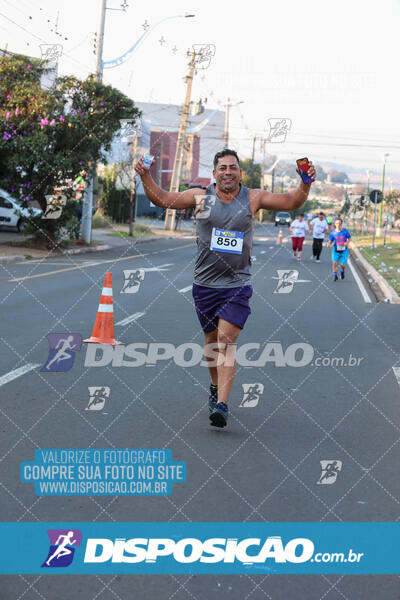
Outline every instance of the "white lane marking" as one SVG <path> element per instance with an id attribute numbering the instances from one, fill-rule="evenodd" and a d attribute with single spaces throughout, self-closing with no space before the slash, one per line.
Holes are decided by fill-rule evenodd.
<path id="1" fill-rule="evenodd" d="M 400 387 L 400 367 L 392 367 L 394 372 L 394 374 L 399 385 Z"/>
<path id="2" fill-rule="evenodd" d="M 366 303 L 371 303 L 371 300 L 368 293 L 363 284 L 354 267 L 352 264 L 351 259 L 349 259 L 348 262 L 350 268 L 354 278 L 360 290 L 361 294 L 363 298 Z"/>
<path id="3" fill-rule="evenodd" d="M 36 368 L 42 366 L 39 364 L 29 363 L 0 377 L 0 386 L 2 386 L 32 370 Z"/>
<path id="4" fill-rule="evenodd" d="M 118 325 L 122 326 L 127 325 L 132 322 L 136 320 L 147 313 L 143 312 L 137 312 L 116 323 L 116 325 Z"/>
<path id="5" fill-rule="evenodd" d="M 138 267 L 139 268 L 144 271 L 147 272 L 151 272 L 166 271 L 170 267 L 174 265 L 171 263 L 168 264 L 164 264 L 156 267 L 142 267 L 144 268 Z"/>
<path id="6" fill-rule="evenodd" d="M 16 282 L 36 278 L 43 277 L 64 272 L 69 271 L 81 269 L 94 266 L 98 266 L 104 264 L 113 263 L 117 263 L 123 261 L 140 258 L 157 254 L 159 254 L 164 251 L 153 251 L 155 252 L 144 253 L 113 259 L 106 260 L 102 261 L 91 262 L 87 264 L 82 264 L 63 269 L 60 269 L 40 274 L 30 275 L 22 277 L 10 279 L 9 282 Z M 193 247 L 192 243 L 186 244 L 176 247 L 168 249 L 168 251 L 173 251 L 178 250 L 189 247 Z"/>
<path id="7" fill-rule="evenodd" d="M 51 265 L 52 266 L 66 266 L 71 264 L 71 262 L 63 261 L 64 262 L 54 261 L 52 259 L 48 259 L 42 258 L 43 259 L 33 260 L 25 260 L 21 262 L 15 263 L 14 262 L 14 266 L 27 265 L 28 263 L 31 264 L 40 264 L 40 263 L 47 266 Z"/>
<path id="8" fill-rule="evenodd" d="M 185 293 L 190 290 L 192 289 L 192 285 L 190 285 L 188 286 L 183 288 L 179 290 L 177 290 L 181 293 Z"/>

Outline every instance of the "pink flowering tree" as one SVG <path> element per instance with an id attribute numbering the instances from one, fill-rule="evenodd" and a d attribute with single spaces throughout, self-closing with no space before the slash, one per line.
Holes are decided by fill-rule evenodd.
<path id="1" fill-rule="evenodd" d="M 36 200 L 44 212 L 46 205 L 46 195 L 50 195 L 61 188 L 68 200 L 75 197 L 74 181 L 86 171 L 88 177 L 92 166 L 98 161 L 106 162 L 105 153 L 110 147 L 113 136 L 120 127 L 120 118 L 137 119 L 141 113 L 134 105 L 133 101 L 112 86 L 100 84 L 93 76 L 82 81 L 72 76 L 57 78 L 50 90 L 42 89 L 40 81 L 46 65 L 23 56 L 15 55 L 10 57 L 0 57 L 0 188 L 4 189 L 27 205 Z M 62 218 L 58 220 L 42 220 L 38 223 L 45 236 L 55 239 L 55 230 L 63 224 Z"/>

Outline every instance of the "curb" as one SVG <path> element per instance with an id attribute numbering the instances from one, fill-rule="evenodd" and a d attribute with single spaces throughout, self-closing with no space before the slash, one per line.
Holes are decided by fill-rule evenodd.
<path id="1" fill-rule="evenodd" d="M 123 245 L 115 246 L 108 244 L 99 244 L 95 246 L 73 248 L 61 251 L 55 255 L 53 254 L 42 258 L 44 260 L 48 258 L 53 258 L 56 256 L 82 254 L 107 250 L 124 247 Z M 28 262 L 33 259 L 26 259 L 24 254 L 16 255 L 0 256 L 0 264 L 8 264 L 18 262 Z M 161 239 L 177 239 L 178 236 L 150 236 L 152 237 L 135 238 L 135 243 L 131 245 L 139 243 L 152 242 Z M 42 257 L 31 257 L 35 260 L 39 259 Z M 29 254 L 29 248 L 27 248 L 26 254 Z"/>
<path id="2" fill-rule="evenodd" d="M 379 274 L 373 266 L 366 260 L 354 245 L 350 249 L 352 255 L 357 259 L 357 263 L 372 291 L 379 301 L 384 301 L 387 299 L 394 304 L 400 304 L 400 298 L 396 291 L 390 285 L 380 273 Z M 374 281 L 371 284 L 368 280 L 368 272 Z"/>

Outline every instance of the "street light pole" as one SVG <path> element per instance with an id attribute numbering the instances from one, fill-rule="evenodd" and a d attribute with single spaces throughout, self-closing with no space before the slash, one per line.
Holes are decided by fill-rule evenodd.
<path id="1" fill-rule="evenodd" d="M 263 156 L 261 166 L 261 189 L 265 189 L 264 184 L 264 177 L 265 163 L 266 143 L 266 138 L 262 139 L 262 154 Z M 263 209 L 259 209 L 259 222 L 263 222 Z"/>
<path id="2" fill-rule="evenodd" d="M 362 232 L 363 234 L 365 229 L 368 233 L 368 205 L 364 205 L 364 218 L 362 226 Z M 367 194 L 369 198 L 370 188 L 370 180 L 371 170 L 367 168 L 366 172 L 367 176 Z"/>
<path id="3" fill-rule="evenodd" d="M 382 201 L 380 204 L 379 211 L 378 224 L 378 228 L 377 235 L 381 234 L 382 221 L 383 213 L 384 195 L 385 177 L 386 164 L 386 160 L 389 155 L 390 154 L 386 153 L 383 156 L 382 180 L 382 194 L 383 196 Z"/>
<path id="4" fill-rule="evenodd" d="M 93 199 L 93 194 L 96 177 L 96 164 L 91 164 L 91 174 L 87 184 L 86 184 L 83 197 L 82 216 L 82 238 L 87 244 L 91 244 L 92 232 L 92 221 Z M 104 38 L 105 17 L 106 11 L 106 0 L 102 0 L 100 21 L 98 34 L 96 54 L 96 75 L 97 81 L 101 83 L 103 71 L 102 61 Z"/>
<path id="5" fill-rule="evenodd" d="M 367 193 L 369 196 L 370 190 L 370 180 L 371 170 L 369 169 L 366 170 L 367 178 Z"/>
<path id="6" fill-rule="evenodd" d="M 186 91 L 186 95 L 181 118 L 180 128 L 178 133 L 176 149 L 170 187 L 170 192 L 179 192 L 180 181 L 183 161 L 184 147 L 189 111 L 192 85 L 194 76 L 196 54 L 194 50 L 189 65 L 189 74 L 185 77 L 187 86 Z M 175 218 L 176 209 L 168 208 L 166 212 L 165 221 L 165 229 L 172 231 L 174 230 Z"/>

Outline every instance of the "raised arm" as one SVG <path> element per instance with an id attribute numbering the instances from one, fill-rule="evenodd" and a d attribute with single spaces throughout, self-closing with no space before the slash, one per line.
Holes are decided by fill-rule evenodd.
<path id="1" fill-rule="evenodd" d="M 254 215 L 260 208 L 276 211 L 279 210 L 285 210 L 289 211 L 297 209 L 304 204 L 307 199 L 312 183 L 306 184 L 300 179 L 299 187 L 294 191 L 283 193 L 270 193 L 272 192 L 257 189 L 251 190 L 251 201 Z M 310 161 L 309 175 L 315 180 L 316 172 L 312 162 Z"/>
<path id="2" fill-rule="evenodd" d="M 146 195 L 151 202 L 156 205 L 164 208 L 181 209 L 191 208 L 196 206 L 195 195 L 204 195 L 204 191 L 200 188 L 195 188 L 183 191 L 184 192 L 169 192 L 162 189 L 155 183 L 150 174 L 149 169 L 145 169 L 143 165 L 143 157 L 141 157 L 136 165 L 135 170 L 141 178 Z"/>

